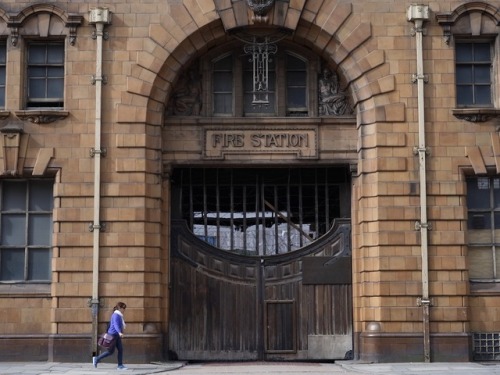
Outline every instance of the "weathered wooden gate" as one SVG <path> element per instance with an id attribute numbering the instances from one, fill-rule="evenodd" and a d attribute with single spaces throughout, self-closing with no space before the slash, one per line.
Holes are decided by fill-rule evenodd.
<path id="1" fill-rule="evenodd" d="M 172 231 L 170 307 L 168 333 L 168 350 L 182 360 L 273 360 L 342 359 L 352 347 L 352 307 L 350 225 L 348 221 L 338 220 L 329 232 L 312 244 L 294 252 L 271 256 L 245 256 L 218 249 L 195 237 L 182 220 L 172 220 Z"/>

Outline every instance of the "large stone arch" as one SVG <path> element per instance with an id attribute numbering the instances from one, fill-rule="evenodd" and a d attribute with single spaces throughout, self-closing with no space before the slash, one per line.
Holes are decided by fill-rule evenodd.
<path id="1" fill-rule="evenodd" d="M 302 2 L 295 9 L 291 4 L 277 0 L 275 9 L 269 16 L 271 25 L 293 29 L 293 40 L 307 46 L 319 54 L 338 69 L 347 86 L 357 110 L 358 123 L 365 124 L 381 121 L 404 121 L 404 104 L 380 98 L 395 90 L 395 77 L 390 74 L 383 50 L 374 45 L 371 26 L 353 14 L 352 5 L 343 3 L 338 4 L 328 1 L 310 3 Z M 149 38 L 143 41 L 142 49 L 137 54 L 137 60 L 127 80 L 127 91 L 122 97 L 122 103 L 118 106 L 117 121 L 161 125 L 163 117 L 164 107 L 176 78 L 184 66 L 215 44 L 223 43 L 227 37 L 227 32 L 234 28 L 252 25 L 251 11 L 246 9 L 245 0 L 230 2 L 227 8 L 223 8 L 223 2 L 216 1 L 213 6 L 193 6 L 187 7 L 183 4 L 171 4 L 171 14 L 163 19 L 161 23 L 149 25 Z"/>

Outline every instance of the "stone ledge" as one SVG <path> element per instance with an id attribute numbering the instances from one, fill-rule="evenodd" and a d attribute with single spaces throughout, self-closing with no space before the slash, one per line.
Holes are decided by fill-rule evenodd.
<path id="1" fill-rule="evenodd" d="M 29 121 L 35 124 L 44 124 L 54 122 L 54 121 L 66 118 L 69 114 L 69 111 L 59 110 L 20 110 L 14 112 L 17 117 L 21 120 L 25 121 Z"/>
<path id="2" fill-rule="evenodd" d="M 471 122 L 485 122 L 500 116 L 500 109 L 490 108 L 458 108 L 452 110 L 452 114 L 458 119 L 465 120 Z"/>

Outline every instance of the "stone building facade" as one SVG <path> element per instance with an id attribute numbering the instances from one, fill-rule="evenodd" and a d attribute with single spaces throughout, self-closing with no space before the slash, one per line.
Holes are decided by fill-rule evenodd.
<path id="1" fill-rule="evenodd" d="M 498 117 L 500 105 L 499 57 L 500 0 L 421 2 L 381 0 L 251 0 L 45 1 L 6 0 L 0 3 L 0 194 L 0 360 L 87 361 L 97 352 L 96 336 L 104 331 L 114 304 L 119 301 L 127 303 L 126 355 L 128 363 L 167 359 L 282 360 L 325 360 L 351 358 L 373 361 L 460 361 L 497 359 L 500 334 L 499 240 L 500 139 Z"/>

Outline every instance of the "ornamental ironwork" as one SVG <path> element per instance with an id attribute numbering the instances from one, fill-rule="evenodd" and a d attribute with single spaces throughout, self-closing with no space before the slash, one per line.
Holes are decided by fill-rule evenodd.
<path id="1" fill-rule="evenodd" d="M 252 105 L 256 106 L 261 105 L 269 105 L 269 64 L 272 60 L 271 55 L 277 54 L 277 45 L 270 42 L 268 36 L 264 37 L 262 42 L 258 42 L 256 37 L 254 38 L 253 43 L 246 44 L 244 47 L 244 53 L 250 55 L 250 62 L 252 62 L 253 80 L 252 101 Z"/>

